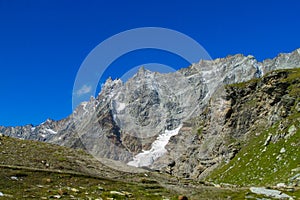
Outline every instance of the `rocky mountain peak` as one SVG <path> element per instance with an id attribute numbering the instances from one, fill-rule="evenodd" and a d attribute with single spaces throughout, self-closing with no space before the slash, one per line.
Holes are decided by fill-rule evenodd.
<path id="1" fill-rule="evenodd" d="M 246 56 L 239 54 L 213 60 L 204 60 L 173 73 L 163 74 L 152 72 L 141 67 L 136 75 L 124 83 L 119 79 L 113 81 L 110 77 L 104 84 L 98 96 L 80 104 L 68 118 L 58 121 L 48 121 L 36 127 L 14 127 L 10 128 L 0 127 L 0 132 L 11 136 L 28 139 L 34 139 L 77 148 L 82 148 L 99 158 L 103 157 L 127 162 L 133 159 L 135 155 L 152 148 L 159 138 L 168 131 L 176 130 L 183 125 L 181 130 L 188 129 L 184 124 L 189 124 L 190 120 L 198 117 L 209 110 L 208 106 L 215 108 L 209 119 L 217 126 L 211 126 L 211 134 L 207 134 L 207 138 L 217 135 L 222 134 L 223 124 L 221 119 L 229 114 L 223 112 L 228 109 L 232 102 L 223 98 L 226 94 L 225 85 L 244 82 L 252 79 L 261 77 L 268 72 L 273 70 L 300 67 L 299 49 L 289 54 L 281 54 L 275 59 L 258 62 L 252 55 Z M 171 140 L 181 141 L 178 147 L 179 150 L 196 144 L 194 138 L 189 137 L 178 139 L 183 131 L 178 130 L 178 136 L 172 135 Z M 203 150 L 200 157 L 208 158 L 214 149 Z M 218 144 L 223 140 L 215 140 L 210 147 Z M 155 160 L 152 161 L 153 166 L 161 166 Z"/>
<path id="2" fill-rule="evenodd" d="M 102 92 L 107 93 L 111 92 L 115 89 L 122 86 L 123 84 L 122 80 L 120 79 L 112 80 L 112 79 L 110 76 L 103 85 L 101 89 L 100 93 Z"/>

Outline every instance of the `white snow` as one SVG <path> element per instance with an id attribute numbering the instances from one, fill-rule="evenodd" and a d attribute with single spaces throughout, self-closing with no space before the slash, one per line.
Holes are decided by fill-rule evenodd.
<path id="1" fill-rule="evenodd" d="M 86 105 L 87 107 L 88 102 L 82 102 L 81 105 L 83 109 L 83 110 L 87 112 Z"/>
<path id="2" fill-rule="evenodd" d="M 134 160 L 127 163 L 127 164 L 131 166 L 137 167 L 150 166 L 155 160 L 164 155 L 167 151 L 165 148 L 165 147 L 168 143 L 171 137 L 177 135 L 182 125 L 179 126 L 179 127 L 174 130 L 166 130 L 165 133 L 162 134 L 158 136 L 156 140 L 152 143 L 151 149 L 138 154 L 132 159 Z"/>
<path id="3" fill-rule="evenodd" d="M 126 105 L 125 103 L 118 103 L 117 106 L 117 111 L 119 112 L 125 109 Z"/>
<path id="4" fill-rule="evenodd" d="M 51 123 L 51 121 L 52 120 L 48 119 L 42 123 L 40 124 L 43 125 L 47 123 Z"/>
<path id="5" fill-rule="evenodd" d="M 45 129 L 48 133 L 53 134 L 57 134 L 57 132 L 51 129 Z"/>
<path id="6" fill-rule="evenodd" d="M 31 129 L 32 133 L 36 128 L 37 127 L 32 127 Z"/>

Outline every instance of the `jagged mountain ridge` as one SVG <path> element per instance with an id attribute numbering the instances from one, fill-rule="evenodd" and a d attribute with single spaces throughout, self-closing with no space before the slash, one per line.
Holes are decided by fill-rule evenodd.
<path id="1" fill-rule="evenodd" d="M 83 102 L 68 118 L 58 121 L 48 120 L 44 123 L 35 127 L 29 125 L 21 127 L 0 127 L 0 132 L 6 135 L 20 138 L 43 141 L 66 146 L 85 149 L 97 157 L 103 157 L 126 162 L 131 161 L 134 155 L 146 149 L 150 149 L 152 143 L 158 135 L 165 131 L 174 129 L 203 113 L 212 97 L 220 100 L 219 96 L 223 96 L 225 91 L 220 89 L 225 84 L 244 82 L 259 77 L 273 70 L 300 67 L 300 49 L 288 54 L 280 54 L 275 59 L 259 62 L 252 56 L 244 56 L 240 54 L 210 61 L 203 60 L 198 63 L 170 74 L 161 74 L 141 68 L 137 74 L 125 83 L 118 80 L 107 80 L 100 93 L 96 98 L 91 98 L 89 102 Z M 186 136 L 178 149 L 185 148 L 187 144 L 192 143 L 194 139 Z M 152 166 L 160 169 L 169 164 L 160 160 Z M 203 159 L 210 160 L 212 148 L 209 152 L 203 152 Z M 214 131 L 210 129 L 211 135 L 218 134 L 221 127 L 217 127 Z M 224 108 L 218 107 L 223 110 L 227 103 L 223 101 Z M 216 116 L 210 120 L 219 118 L 216 111 Z M 220 104 L 215 100 L 216 105 Z"/>

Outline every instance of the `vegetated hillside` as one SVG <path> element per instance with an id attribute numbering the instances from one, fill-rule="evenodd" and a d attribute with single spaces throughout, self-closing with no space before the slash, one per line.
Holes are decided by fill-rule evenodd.
<path id="1" fill-rule="evenodd" d="M 170 177 L 165 175 L 140 169 L 135 173 L 124 172 L 112 169 L 106 166 L 89 155 L 82 151 L 35 141 L 22 140 L 0 135 L 0 199 L 113 199 L 178 199 L 178 195 L 186 195 L 190 199 L 227 199 L 229 196 L 235 199 L 243 198 L 247 192 L 245 189 L 220 189 Z"/>
<path id="2" fill-rule="evenodd" d="M 263 78 L 244 83 L 229 85 L 227 89 L 233 102 L 231 106 L 230 116 L 227 120 L 230 124 L 231 129 L 235 130 L 234 135 L 235 143 L 239 143 L 239 150 L 232 160 L 225 162 L 206 179 L 216 183 L 226 183 L 241 186 L 273 186 L 280 185 L 283 187 L 293 187 L 299 190 L 300 182 L 300 69 L 274 71 L 268 74 Z M 247 129 L 247 132 L 244 137 L 237 139 L 236 135 L 239 135 L 242 128 Z"/>

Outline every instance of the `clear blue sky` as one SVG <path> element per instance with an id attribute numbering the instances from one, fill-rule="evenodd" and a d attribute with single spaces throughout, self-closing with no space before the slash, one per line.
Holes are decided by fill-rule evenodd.
<path id="1" fill-rule="evenodd" d="M 300 47 L 300 1 L 294 0 L 276 1 L 266 0 L 238 1 L 228 0 L 186 1 L 174 0 L 154 0 L 150 1 L 140 0 L 105 0 L 5 0 L 0 0 L 0 89 L 1 93 L 0 104 L 0 125 L 13 125 L 38 124 L 49 118 L 58 120 L 68 116 L 72 110 L 72 90 L 77 71 L 87 54 L 102 41 L 115 34 L 133 28 L 150 26 L 163 27 L 176 30 L 186 34 L 198 41 L 208 52 L 212 58 L 223 57 L 229 54 L 241 53 L 254 55 L 258 60 L 275 57 L 279 52 L 289 52 Z M 144 61 L 138 53 L 130 57 L 122 59 L 116 63 L 123 66 L 142 64 Z M 172 62 L 172 58 L 157 52 L 150 52 L 149 61 L 167 60 Z M 110 75 L 114 76 L 113 69 Z"/>

